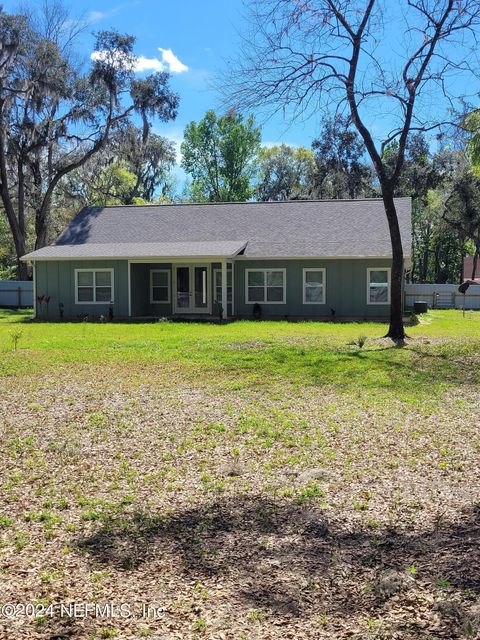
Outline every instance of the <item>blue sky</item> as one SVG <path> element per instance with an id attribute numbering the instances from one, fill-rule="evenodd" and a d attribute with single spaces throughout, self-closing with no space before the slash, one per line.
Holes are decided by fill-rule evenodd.
<path id="1" fill-rule="evenodd" d="M 240 35 L 246 25 L 243 17 L 244 9 L 242 0 L 134 0 L 128 1 L 116 0 L 63 0 L 66 6 L 71 8 L 72 18 L 82 18 L 90 24 L 77 43 L 87 62 L 94 49 L 94 32 L 102 30 L 114 29 L 137 36 L 136 53 L 140 58 L 138 64 L 147 71 L 163 68 L 172 72 L 171 86 L 181 96 L 178 117 L 174 122 L 155 125 L 155 131 L 173 140 L 178 147 L 182 139 L 185 125 L 192 120 L 198 121 L 208 109 L 219 108 L 220 99 L 213 87 L 214 78 L 238 52 L 240 47 Z M 289 144 L 309 146 L 321 127 L 321 115 L 301 121 L 288 122 L 278 113 L 267 120 L 257 120 L 262 127 L 262 142 L 267 146 L 284 142 Z M 405 26 L 401 3 L 385 0 L 389 11 L 384 15 L 385 33 L 382 41 L 386 62 L 386 68 L 391 78 L 395 78 L 404 53 L 404 45 L 401 40 Z M 387 97 L 384 109 L 366 114 L 373 135 L 382 138 L 392 123 Z M 466 93 L 467 78 L 450 78 L 450 84 L 458 84 L 458 94 Z M 435 95 L 423 107 L 428 111 L 436 112 L 440 109 Z M 4 10 L 14 12 L 20 4 L 15 0 L 3 0 Z M 178 182 L 177 189 L 181 189 L 185 174 L 177 167 L 175 172 Z M 29 6 L 40 4 L 44 0 L 27 0 Z M 479 91 L 477 85 L 468 87 L 473 92 Z M 436 138 L 432 134 L 432 145 Z M 477 56 L 477 69 L 480 63 Z"/>
<path id="2" fill-rule="evenodd" d="M 113 28 L 121 32 L 135 35 L 137 39 L 135 54 L 151 61 L 155 58 L 162 61 L 162 52 L 158 49 L 170 50 L 181 63 L 188 67 L 188 71 L 172 73 L 171 86 L 180 96 L 180 106 L 177 119 L 170 123 L 158 123 L 154 131 L 175 141 L 178 147 L 182 139 L 185 125 L 192 120 L 199 120 L 207 110 L 219 107 L 219 97 L 211 84 L 217 72 L 224 68 L 226 59 L 236 54 L 243 9 L 241 0 L 177 0 L 173 3 L 162 0 L 99 1 L 89 0 L 65 0 L 65 6 L 71 7 L 72 17 L 84 17 L 90 25 L 78 42 L 87 60 L 94 48 L 94 31 Z M 262 141 L 269 145 L 283 141 L 292 144 L 309 146 L 316 131 L 316 122 L 288 124 L 280 116 L 262 124 Z M 19 7 L 18 3 L 7 0 L 3 2 L 4 10 L 13 12 Z M 180 184 L 184 178 L 184 173 L 177 168 L 175 173 Z M 29 5 L 39 4 L 42 0 L 29 0 Z M 172 70 L 167 63 L 166 70 Z"/>

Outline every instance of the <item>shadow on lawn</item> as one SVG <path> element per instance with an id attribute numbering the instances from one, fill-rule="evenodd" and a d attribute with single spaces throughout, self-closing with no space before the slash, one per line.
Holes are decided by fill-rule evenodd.
<path id="1" fill-rule="evenodd" d="M 355 384 L 365 387 L 380 387 L 408 391 L 413 390 L 430 392 L 432 384 L 471 385 L 480 382 L 479 371 L 480 360 L 477 351 L 459 358 L 448 352 L 437 352 L 419 345 L 409 343 L 402 347 L 394 344 L 382 347 L 348 351 L 342 350 L 337 352 L 337 360 L 345 363 L 346 383 Z M 317 363 L 319 377 L 328 375 L 329 370 L 334 370 L 334 364 L 323 368 L 320 358 Z M 315 375 L 315 366 L 312 373 Z"/>
<path id="2" fill-rule="evenodd" d="M 432 590 L 445 600 L 455 593 L 468 607 L 480 593 L 480 509 L 461 514 L 455 522 L 423 532 L 404 533 L 394 530 L 372 532 L 368 530 L 349 531 L 339 522 L 329 521 L 321 511 L 284 502 L 255 497 L 220 500 L 166 516 L 141 513 L 108 522 L 93 536 L 76 541 L 76 546 L 89 554 L 96 562 L 128 572 L 161 571 L 165 567 L 182 581 L 206 581 L 214 577 L 235 594 L 236 606 L 254 607 L 287 618 L 324 614 L 346 618 L 362 611 L 372 615 L 380 615 L 390 594 L 383 593 L 381 586 L 389 571 L 400 572 L 405 581 L 399 591 L 405 591 L 407 606 L 412 607 L 411 589 Z M 448 610 L 444 623 L 448 629 L 454 623 L 447 615 L 454 615 Z M 404 618 L 411 627 L 414 617 L 407 613 Z M 408 569 L 413 564 L 416 569 L 414 577 L 409 576 Z M 437 582 L 446 589 L 443 596 Z M 402 599 L 395 606 L 402 608 Z"/>

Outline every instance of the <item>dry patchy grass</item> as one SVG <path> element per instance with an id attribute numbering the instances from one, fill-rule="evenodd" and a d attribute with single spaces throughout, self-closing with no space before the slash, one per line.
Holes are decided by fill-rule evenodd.
<path id="1" fill-rule="evenodd" d="M 480 630 L 479 371 L 480 315 L 435 311 L 413 329 L 407 347 L 398 350 L 379 338 L 381 325 L 242 323 L 213 327 L 201 325 L 101 325 L 16 323 L 22 317 L 6 313 L 0 325 L 0 457 L 1 466 L 0 553 L 0 603 L 32 603 L 53 608 L 53 616 L 0 618 L 0 637 L 7 639 L 194 638 L 225 639 L 388 639 L 475 638 Z M 128 603 L 132 617 L 60 617 L 60 603 Z M 142 615 L 143 604 L 157 607 L 156 617 Z M 360 335 L 368 336 L 364 348 L 349 344 Z M 15 350 L 11 331 L 22 331 Z"/>

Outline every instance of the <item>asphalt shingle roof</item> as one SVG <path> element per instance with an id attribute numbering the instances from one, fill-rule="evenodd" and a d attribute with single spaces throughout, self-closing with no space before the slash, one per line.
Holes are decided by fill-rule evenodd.
<path id="1" fill-rule="evenodd" d="M 233 256 L 244 249 L 244 256 L 259 258 L 292 257 L 391 257 L 391 249 L 389 232 L 382 199 L 363 199 L 359 200 L 297 201 L 255 203 L 183 204 L 171 205 L 87 207 L 78 214 L 53 245 L 26 255 L 24 259 L 88 258 L 115 257 Z M 411 256 L 411 198 L 396 198 L 396 205 L 405 256 Z"/>
<path id="2" fill-rule="evenodd" d="M 224 241 L 222 242 L 164 242 L 157 243 L 153 242 L 99 243 L 90 243 L 67 245 L 50 245 L 34 252 L 37 259 L 52 259 L 65 257 L 66 249 L 70 258 L 121 258 L 142 257 L 154 258 L 159 256 L 166 257 L 232 257 L 238 254 L 246 245 L 246 241 Z"/>

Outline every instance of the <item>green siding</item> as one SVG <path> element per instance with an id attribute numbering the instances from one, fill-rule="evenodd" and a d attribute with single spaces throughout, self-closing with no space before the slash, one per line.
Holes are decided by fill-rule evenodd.
<path id="1" fill-rule="evenodd" d="M 96 268 L 114 268 L 114 298 L 113 311 L 115 317 L 128 317 L 128 277 L 127 273 L 128 262 L 124 260 L 83 260 L 65 261 L 36 261 L 36 295 L 47 295 L 51 297 L 49 305 L 49 318 L 59 318 L 59 304 L 64 303 L 64 318 L 76 318 L 80 315 L 88 314 L 95 317 L 108 314 L 109 304 L 75 304 L 75 269 Z M 40 318 L 45 312 L 45 307 L 41 313 L 37 302 L 37 314 Z"/>
<path id="2" fill-rule="evenodd" d="M 272 260 L 250 260 L 238 259 L 234 266 L 234 295 L 235 317 L 247 318 L 252 316 L 253 305 L 245 303 L 245 270 L 255 268 L 286 268 L 286 304 L 261 304 L 263 317 L 279 318 L 290 317 L 330 317 L 331 309 L 335 309 L 337 318 L 358 318 L 389 317 L 389 305 L 368 305 L 366 300 L 367 292 L 367 267 L 390 267 L 390 259 Z M 114 268 L 114 316 L 118 318 L 128 317 L 128 260 L 77 260 L 73 261 L 48 261 L 36 263 L 36 295 L 50 295 L 49 318 L 59 317 L 59 302 L 64 304 L 64 318 L 75 318 L 86 313 L 96 317 L 108 314 L 108 305 L 75 304 L 75 285 L 74 270 L 78 268 Z M 172 270 L 172 265 L 168 263 L 131 263 L 131 306 L 132 316 L 168 316 L 172 314 L 172 304 L 151 304 L 149 300 L 150 269 L 165 268 Z M 326 303 L 321 305 L 303 305 L 303 268 L 326 268 Z M 213 271 L 221 265 L 214 262 L 211 266 L 210 292 L 214 292 Z M 174 294 L 173 282 L 171 282 L 171 299 Z M 215 306 L 212 302 L 212 311 L 215 312 Z"/>
<path id="3" fill-rule="evenodd" d="M 253 305 L 245 303 L 245 270 L 257 268 L 286 268 L 286 304 L 261 304 L 262 317 L 330 317 L 332 308 L 337 318 L 350 318 L 387 317 L 389 313 L 389 305 L 367 305 L 367 267 L 391 267 L 391 259 L 365 259 L 293 260 L 285 259 L 283 260 L 236 260 L 235 265 L 235 285 L 234 296 L 236 317 L 252 317 Z M 326 303 L 317 305 L 303 304 L 303 268 L 326 268 Z"/>
<path id="4" fill-rule="evenodd" d="M 150 270 L 155 269 L 168 269 L 170 272 L 170 297 L 172 301 L 173 293 L 171 275 L 171 263 L 133 263 L 130 265 L 131 271 L 131 308 L 132 316 L 154 316 L 163 317 L 172 315 L 172 302 L 163 304 L 150 302 Z"/>

